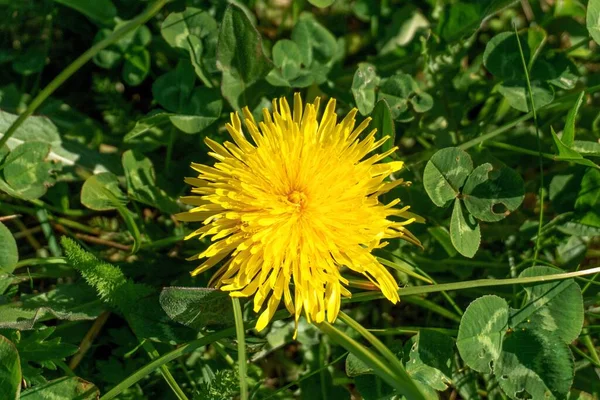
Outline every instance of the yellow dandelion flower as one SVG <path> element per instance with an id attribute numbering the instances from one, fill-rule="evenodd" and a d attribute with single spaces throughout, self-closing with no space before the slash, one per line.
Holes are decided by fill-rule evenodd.
<path id="1" fill-rule="evenodd" d="M 258 331 L 265 328 L 282 300 L 297 322 L 303 311 L 309 322 L 334 321 L 338 315 L 342 295 L 349 298 L 348 281 L 341 274 L 341 269 L 346 268 L 364 275 L 393 303 L 399 302 L 398 286 L 394 278 L 370 251 L 386 245 L 385 239 L 401 238 L 418 244 L 418 240 L 404 227 L 418 218 L 407 211 L 409 207 L 394 208 L 399 198 L 385 205 L 377 197 L 406 182 L 402 180 L 384 181 L 389 175 L 403 168 L 403 162 L 377 163 L 396 151 L 396 147 L 381 154 L 368 155 L 383 144 L 388 137 L 376 141 L 374 129 L 361 140 L 358 136 L 369 126 L 369 117 L 355 128 L 355 108 L 339 123 L 335 111 L 335 98 L 329 101 L 319 122 L 319 99 L 303 108 L 300 94 L 295 94 L 292 111 L 285 98 L 273 101 L 273 112 L 263 109 L 263 121 L 257 124 L 247 107 L 243 111 L 246 129 L 252 140 L 245 137 L 238 113 L 231 113 L 231 121 L 226 127 L 234 142 L 226 142 L 222 145 L 207 137 L 206 144 L 212 150 L 209 154 L 217 160 L 213 167 L 194 163 L 190 166 L 199 173 L 198 177 L 185 179 L 193 187 L 192 194 L 180 200 L 195 207 L 176 216 L 181 221 L 202 221 L 204 226 L 192 233 L 187 238 L 212 236 L 210 247 L 190 259 L 205 259 L 191 274 L 195 276 L 226 260 L 210 283 L 235 297 L 253 297 L 254 313 L 263 310 L 256 325 Z M 388 218 L 393 216 L 404 218 L 399 222 Z"/>

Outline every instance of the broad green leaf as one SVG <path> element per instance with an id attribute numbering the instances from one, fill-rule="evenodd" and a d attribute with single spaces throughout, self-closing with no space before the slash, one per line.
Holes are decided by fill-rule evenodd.
<path id="1" fill-rule="evenodd" d="M 459 195 L 461 189 L 470 173 L 473 171 L 473 163 L 470 156 L 464 151 L 458 148 L 447 148 L 437 151 L 431 158 L 426 165 L 423 177 L 424 186 L 430 198 L 437 206 L 442 207 L 446 206 Z"/>
<path id="2" fill-rule="evenodd" d="M 227 9 L 221 23 L 217 56 L 217 65 L 223 74 L 221 88 L 222 93 L 236 111 L 245 105 L 250 105 L 247 99 L 250 86 L 267 75 L 272 68 L 272 63 L 264 54 L 262 46 L 262 40 L 259 33 L 248 18 L 242 9 L 232 4 Z"/>
<path id="3" fill-rule="evenodd" d="M 462 317 L 456 343 L 461 357 L 468 366 L 476 371 L 488 374 L 492 372 L 491 364 L 499 358 L 502 350 L 502 341 L 508 329 L 509 313 L 509 307 L 505 300 L 495 295 L 489 295 L 478 298 L 469 305 Z"/>
<path id="4" fill-rule="evenodd" d="M 288 81 L 297 78 L 301 71 L 301 66 L 302 62 L 301 57 L 300 50 L 295 42 L 285 39 L 283 39 L 278 41 L 273 47 L 272 52 L 274 65 L 280 69 L 282 78 Z"/>
<path id="5" fill-rule="evenodd" d="M 160 297 L 160 303 L 163 309 L 170 318 L 177 322 L 199 331 L 207 326 L 234 326 L 233 311 L 228 293 L 219 290 L 206 288 L 168 287 L 162 290 Z"/>
<path id="6" fill-rule="evenodd" d="M 395 139 L 395 125 L 391 115 L 390 109 L 385 100 L 379 100 L 375 106 L 371 114 L 372 120 L 369 126 L 369 130 L 377 129 L 376 138 L 381 139 L 386 136 L 389 136 L 388 140 L 381 146 L 380 151 L 383 152 L 390 150 L 394 147 Z M 389 161 L 391 157 L 388 157 L 384 160 Z"/>
<path id="7" fill-rule="evenodd" d="M 376 95 L 375 91 L 379 83 L 379 79 L 376 73 L 374 65 L 364 63 L 360 64 L 354 75 L 352 86 L 352 93 L 358 109 L 362 115 L 366 115 L 370 114 L 375 106 Z"/>
<path id="8" fill-rule="evenodd" d="M 579 96 L 574 105 L 570 110 L 567 116 L 565 126 L 561 140 L 564 145 L 572 149 L 574 143 L 575 133 L 575 129 L 576 117 L 580 107 L 581 107 L 585 94 L 583 90 Z"/>
<path id="9" fill-rule="evenodd" d="M 57 327 L 44 327 L 30 333 L 29 336 L 22 338 L 16 345 L 18 351 L 22 361 L 41 363 L 46 361 L 61 360 L 76 353 L 79 347 L 66 343 L 62 343 L 61 337 L 55 337 L 49 340 L 48 339 L 55 331 Z"/>
<path id="10" fill-rule="evenodd" d="M 507 80 L 515 80 L 524 78 L 523 66 L 516 36 L 514 32 L 503 32 L 498 34 L 488 41 L 483 56 L 483 62 L 488 71 L 498 79 Z M 526 44 L 526 40 L 521 39 L 525 61 L 530 59 L 529 48 Z M 536 108 L 540 106 L 536 104 Z"/>
<path id="11" fill-rule="evenodd" d="M 14 344 L 5 337 L 0 335 L 0 398 L 8 400 L 14 400 L 23 399 L 20 396 L 22 373 L 21 375 L 21 365 L 18 352 Z"/>
<path id="12" fill-rule="evenodd" d="M 505 166 L 495 167 L 489 163 L 485 163 L 474 169 L 466 180 L 463 190 L 463 200 L 468 211 L 475 217 L 483 221 L 490 222 L 498 221 L 509 215 L 512 211 L 516 210 L 523 201 L 525 192 L 523 180 L 519 174 L 511 168 Z"/>
<path id="13" fill-rule="evenodd" d="M 178 114 L 169 117 L 170 121 L 179 129 L 184 132 L 191 134 L 200 132 L 209 126 L 220 117 L 223 105 L 220 93 L 215 90 L 204 87 L 197 87 L 192 93 L 188 101 Z"/>
<path id="14" fill-rule="evenodd" d="M 454 342 L 452 338 L 441 333 L 435 331 L 423 329 L 417 335 L 412 338 L 412 344 L 409 355 L 409 360 L 406 365 L 407 371 L 412 378 L 421 382 L 439 391 L 444 391 L 451 382 L 452 366 L 454 356 L 453 353 Z"/>
<path id="15" fill-rule="evenodd" d="M 522 80 L 511 80 L 504 82 L 498 86 L 498 92 L 504 96 L 504 97 L 513 108 L 523 112 L 530 112 L 530 99 L 526 81 Z M 549 84 L 536 81 L 532 81 L 532 93 L 536 111 L 537 110 L 551 103 L 554 98 L 554 90 Z"/>
<path id="16" fill-rule="evenodd" d="M 122 72 L 123 79 L 129 86 L 138 86 L 145 80 L 150 70 L 150 52 L 143 47 L 137 45 L 125 54 L 125 61 Z"/>
<path id="17" fill-rule="evenodd" d="M 409 108 L 408 106 L 411 96 L 419 90 L 417 84 L 411 76 L 403 73 L 399 73 L 383 81 L 378 94 L 378 99 L 386 100 L 391 110 L 392 116 L 395 120 L 408 121 L 413 118 L 408 112 Z"/>
<path id="18" fill-rule="evenodd" d="M 94 55 L 93 60 L 94 63 L 99 66 L 106 69 L 111 69 L 117 66 L 121 60 L 123 56 L 121 49 L 115 44 L 111 44 Z M 94 43 L 97 43 L 105 39 L 112 34 L 112 30 L 108 29 L 102 29 L 97 32 L 94 38 Z"/>
<path id="19" fill-rule="evenodd" d="M 336 58 L 338 54 L 338 45 L 335 37 L 309 13 L 301 14 L 300 19 L 292 31 L 291 39 L 296 43 L 300 51 L 303 64 L 313 71 L 320 66 L 326 66 L 328 70 L 332 63 Z"/>
<path id="20" fill-rule="evenodd" d="M 10 154 L 6 157 L 3 170 L 4 179 L 8 185 L 18 193 L 20 197 L 30 200 L 36 199 L 42 196 L 46 193 L 48 186 L 52 185 L 55 181 L 53 172 L 62 168 L 60 164 L 51 162 L 47 160 L 50 151 L 50 147 L 47 143 L 39 142 L 26 142 L 13 149 Z"/>
<path id="21" fill-rule="evenodd" d="M 182 12 L 176 12 L 170 13 L 161 25 L 161 33 L 163 37 L 170 46 L 185 49 L 189 49 L 191 45 L 189 40 L 191 35 L 202 40 L 213 32 L 217 30 L 217 22 L 209 13 L 197 8 L 188 7 Z"/>
<path id="22" fill-rule="evenodd" d="M 12 64 L 13 70 L 18 74 L 26 76 L 36 74 L 42 71 L 46 62 L 46 52 L 42 47 L 32 46 L 21 53 Z"/>
<path id="23" fill-rule="evenodd" d="M 66 376 L 34 387 L 23 392 L 20 399 L 23 400 L 71 400 L 75 399 L 80 400 L 95 400 L 99 398 L 100 392 L 98 388 L 93 384 L 78 377 L 74 377 Z"/>
<path id="24" fill-rule="evenodd" d="M 120 166 L 117 162 L 115 166 L 111 161 L 112 159 L 106 154 L 101 154 L 86 147 L 74 141 L 67 140 L 60 137 L 58 130 L 54 123 L 48 118 L 40 116 L 29 116 L 7 141 L 8 148 L 13 150 L 18 146 L 24 143 L 33 142 L 42 142 L 48 144 L 51 149 L 47 159 L 59 162 L 64 166 L 79 166 L 95 173 L 110 171 L 118 174 Z M 18 116 L 0 110 L 0 138 L 4 133 L 17 118 Z M 64 109 L 66 105 L 61 104 L 60 108 Z"/>
<path id="25" fill-rule="evenodd" d="M 334 0 L 309 0 L 310 3 L 315 6 L 321 8 L 325 8 L 330 6 L 336 1 Z"/>
<path id="26" fill-rule="evenodd" d="M 557 334 L 539 329 L 519 329 L 506 336 L 502 348 L 502 353 L 495 365 L 494 372 L 503 391 L 512 399 L 522 399 L 526 395 L 533 399 L 560 399 L 566 397 L 573 381 L 574 373 L 574 366 L 573 357 L 568 347 Z"/>
<path id="27" fill-rule="evenodd" d="M 0 328 L 27 330 L 35 329 L 36 323 L 54 319 L 71 321 L 94 320 L 106 309 L 98 300 L 96 294 L 87 284 L 63 284 L 47 292 L 33 295 L 22 294 L 22 303 L 12 303 L 0 308 Z"/>
<path id="28" fill-rule="evenodd" d="M 589 0 L 587 8 L 586 22 L 587 28 L 590 34 L 596 43 L 600 45 L 600 0 Z"/>
<path id="29" fill-rule="evenodd" d="M 369 367 L 365 363 L 352 353 L 351 353 L 346 357 L 345 368 L 346 374 L 350 377 L 355 377 L 368 374 L 373 374 L 374 372 L 373 368 Z"/>
<path id="30" fill-rule="evenodd" d="M 0 247 L 0 272 L 7 273 L 12 273 L 14 270 L 19 258 L 17 245 L 15 240 L 10 230 L 0 221 L 0 243 L 2 244 Z"/>
<path id="31" fill-rule="evenodd" d="M 581 154 L 587 156 L 600 157 L 600 142 L 584 141 L 579 140 L 575 140 L 571 148 Z"/>
<path id="32" fill-rule="evenodd" d="M 450 235 L 452 243 L 458 252 L 467 257 L 472 258 L 478 250 L 481 240 L 480 226 L 473 216 L 466 211 L 463 211 L 462 205 L 460 199 L 455 199 L 450 225 Z"/>
<path id="33" fill-rule="evenodd" d="M 171 126 L 170 117 L 174 114 L 163 112 L 158 112 L 153 114 L 145 116 L 137 120 L 133 129 L 124 136 L 123 141 L 126 143 L 135 143 L 142 137 L 149 136 L 157 140 L 162 138 L 164 129 Z"/>
<path id="34" fill-rule="evenodd" d="M 195 75 L 193 67 L 189 60 L 180 60 L 175 70 L 173 70 L 157 78 L 154 82 L 152 88 L 152 93 L 155 100 L 162 106 L 169 111 L 174 112 L 178 112 L 186 106 L 194 89 Z"/>
<path id="35" fill-rule="evenodd" d="M 580 287 L 573 279 L 533 285 L 524 287 L 527 294 L 527 302 L 524 307 L 514 313 L 511 317 L 511 324 L 515 330 L 524 329 L 540 329 L 556 333 L 565 343 L 569 344 L 579 337 L 583 323 L 583 300 Z M 550 275 L 564 272 L 556 268 L 541 266 L 533 266 L 523 271 L 518 277 L 528 277 Z"/>
<path id="36" fill-rule="evenodd" d="M 440 23 L 438 31 L 446 41 L 454 41 L 470 35 L 476 31 L 481 25 L 484 20 L 517 0 L 479 0 L 474 2 L 460 1 L 446 4 Z"/>
<path id="37" fill-rule="evenodd" d="M 156 185 L 156 179 L 154 167 L 151 161 L 140 153 L 134 150 L 128 150 L 123 155 L 123 167 L 124 167 L 128 193 L 129 197 L 145 204 L 156 207 L 165 213 L 171 214 L 176 212 L 180 209 L 175 202 L 160 188 Z"/>
<path id="38" fill-rule="evenodd" d="M 117 205 L 114 203 L 114 199 L 107 195 L 107 191 L 113 194 L 120 204 L 124 205 L 128 203 L 128 199 L 119 186 L 118 178 L 114 174 L 106 172 L 94 175 L 88 178 L 84 183 L 81 190 L 80 200 L 83 205 L 93 210 L 101 211 L 117 209 Z"/>
<path id="39" fill-rule="evenodd" d="M 597 209 L 598 205 L 600 205 L 600 170 L 596 169 L 588 169 L 582 178 L 581 185 L 574 208 L 581 211 Z"/>
<path id="40" fill-rule="evenodd" d="M 566 146 L 557 135 L 553 128 L 551 126 L 551 131 L 555 146 L 558 154 L 555 158 L 556 160 L 574 162 L 574 163 L 583 165 L 598 169 L 600 169 L 600 166 L 589 160 L 585 158 L 580 154 L 576 151 Z"/>
<path id="41" fill-rule="evenodd" d="M 530 50 L 530 57 L 527 61 L 528 69 L 531 69 L 542 50 L 547 40 L 547 33 L 541 26 L 537 25 L 531 27 L 527 29 L 527 46 Z"/>
<path id="42" fill-rule="evenodd" d="M 111 25 L 114 21 L 114 19 L 117 15 L 117 9 L 111 0 L 96 0 L 92 1 L 70 0 L 56 0 L 56 2 L 71 8 L 81 13 L 94 22 L 96 22 L 102 25 Z"/>

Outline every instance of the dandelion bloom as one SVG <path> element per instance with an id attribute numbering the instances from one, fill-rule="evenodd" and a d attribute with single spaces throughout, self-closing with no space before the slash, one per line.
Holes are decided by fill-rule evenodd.
<path id="1" fill-rule="evenodd" d="M 385 206 L 377 197 L 404 183 L 402 179 L 385 181 L 389 175 L 402 169 L 403 162 L 378 163 L 397 149 L 393 148 L 381 154 L 369 155 L 384 143 L 388 137 L 376 141 L 374 129 L 361 140 L 359 136 L 369 125 L 370 117 L 355 128 L 355 108 L 339 123 L 335 111 L 335 98 L 329 101 L 319 122 L 319 98 L 303 107 L 300 95 L 296 93 L 292 111 L 285 98 L 273 101 L 273 112 L 263 109 L 263 121 L 257 124 L 247 107 L 243 111 L 246 129 L 251 139 L 245 137 L 238 113 L 231 113 L 231 122 L 226 127 L 234 142 L 226 142 L 222 145 L 206 137 L 206 144 L 212 150 L 209 154 L 217 160 L 214 167 L 194 163 L 190 166 L 199 173 L 198 177 L 185 179 L 193 187 L 192 194 L 180 200 L 195 207 L 176 216 L 180 221 L 202 221 L 204 225 L 186 238 L 212 236 L 210 247 L 190 259 L 205 259 L 191 274 L 197 275 L 226 260 L 211 281 L 215 286 L 235 297 L 254 297 L 254 312 L 263 310 L 256 325 L 258 331 L 265 328 L 282 300 L 297 322 L 303 310 L 308 322 L 335 321 L 340 308 L 341 296 L 349 297 L 348 280 L 342 276 L 341 269 L 346 268 L 364 275 L 393 303 L 399 302 L 398 286 L 394 278 L 370 251 L 386 245 L 385 239 L 400 238 L 418 244 L 418 240 L 404 227 L 418 218 L 407 211 L 409 207 L 393 208 L 401 200 L 395 199 Z M 401 221 L 390 220 L 391 216 L 400 217 Z"/>

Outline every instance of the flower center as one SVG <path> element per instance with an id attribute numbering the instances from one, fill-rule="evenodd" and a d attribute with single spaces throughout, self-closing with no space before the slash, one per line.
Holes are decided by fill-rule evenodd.
<path id="1" fill-rule="evenodd" d="M 302 192 L 295 190 L 294 191 L 288 194 L 287 199 L 289 202 L 294 204 L 302 208 L 305 206 L 307 199 L 306 195 Z"/>

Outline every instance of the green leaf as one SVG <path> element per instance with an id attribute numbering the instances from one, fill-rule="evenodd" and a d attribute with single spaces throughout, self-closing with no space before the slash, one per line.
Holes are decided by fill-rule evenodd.
<path id="1" fill-rule="evenodd" d="M 17 400 L 24 397 L 20 397 L 21 383 L 22 376 L 21 371 L 21 365 L 19 355 L 15 346 L 12 342 L 5 337 L 0 335 L 0 398 L 8 400 Z"/>
<path id="2" fill-rule="evenodd" d="M 220 93 L 212 89 L 204 87 L 197 87 L 192 93 L 188 101 L 177 115 L 173 115 L 169 117 L 174 126 L 186 133 L 192 134 L 201 132 L 213 123 L 220 117 L 223 105 Z"/>
<path id="3" fill-rule="evenodd" d="M 8 228 L 0 221 L 0 242 L 3 246 L 0 246 L 0 272 L 8 273 L 12 273 L 14 270 L 19 258 L 17 245 L 15 240 L 12 234 Z"/>
<path id="4" fill-rule="evenodd" d="M 403 73 L 399 73 L 383 81 L 378 96 L 379 99 L 384 99 L 387 101 L 392 113 L 394 120 L 409 121 L 413 118 L 408 112 L 409 108 L 407 104 L 411 103 L 415 111 L 420 113 L 429 110 L 433 104 L 432 97 L 425 93 L 421 92 L 417 84 L 411 76 Z"/>
<path id="5" fill-rule="evenodd" d="M 113 202 L 115 197 L 117 199 L 119 204 L 125 205 L 129 202 L 127 197 L 120 188 L 118 178 L 113 174 L 107 172 L 93 175 L 86 180 L 82 187 L 80 197 L 81 202 L 84 206 L 93 210 L 101 211 L 117 209 L 117 205 Z M 107 195 L 107 191 L 113 194 L 114 198 Z"/>
<path id="6" fill-rule="evenodd" d="M 500 356 L 502 348 L 502 341 L 508 329 L 509 313 L 509 307 L 505 300 L 495 295 L 489 295 L 478 298 L 469 305 L 461 319 L 456 345 L 461 357 L 469 367 L 479 372 L 488 374 L 492 372 L 491 363 L 496 361 Z"/>
<path id="7" fill-rule="evenodd" d="M 170 214 L 177 212 L 179 208 L 175 202 L 160 188 L 156 184 L 156 178 L 154 168 L 151 161 L 136 150 L 128 150 L 123 155 L 122 160 L 126 178 L 129 197 L 135 200 L 151 206 L 156 207 L 165 213 Z"/>
<path id="8" fill-rule="evenodd" d="M 295 79 L 300 75 L 302 62 L 301 57 L 300 50 L 296 43 L 287 39 L 283 39 L 278 41 L 273 47 L 272 52 L 274 65 L 281 71 L 282 78 L 288 81 Z"/>
<path id="9" fill-rule="evenodd" d="M 518 44 L 516 36 L 514 32 L 503 32 L 498 34 L 488 41 L 483 56 L 483 62 L 487 70 L 497 78 L 504 80 L 515 80 L 525 78 Z M 525 60 L 530 60 L 529 48 L 526 44 L 527 40 L 521 40 Z"/>
<path id="10" fill-rule="evenodd" d="M 387 151 L 394 147 L 395 139 L 395 125 L 391 115 L 391 112 L 387 103 L 385 100 L 379 100 L 375 106 L 371 114 L 372 120 L 369 126 L 369 129 L 377 129 L 376 136 L 377 140 L 381 139 L 386 136 L 389 136 L 388 140 L 384 142 L 379 151 L 383 152 Z M 385 160 L 388 161 L 392 158 L 388 156 Z"/>
<path id="11" fill-rule="evenodd" d="M 19 194 L 19 196 L 25 199 L 32 200 L 41 197 L 46 193 L 48 186 L 54 184 L 55 180 L 53 176 L 53 171 L 60 170 L 62 166 L 46 160 L 50 152 L 50 145 L 40 142 L 28 142 L 22 144 L 17 147 L 7 156 L 3 165 L 3 172 L 6 183 Z"/>
<path id="12" fill-rule="evenodd" d="M 373 65 L 364 63 L 358 65 L 359 66 L 354 75 L 351 90 L 359 112 L 363 115 L 367 115 L 371 113 L 375 105 L 376 95 L 375 91 L 379 83 L 379 79 Z"/>
<path id="13" fill-rule="evenodd" d="M 46 61 L 46 52 L 43 48 L 35 46 L 30 47 L 19 55 L 12 65 L 14 71 L 19 74 L 25 76 L 33 75 L 42 71 L 45 65 Z"/>
<path id="14" fill-rule="evenodd" d="M 114 21 L 114 19 L 117 15 L 117 10 L 111 0 L 96 0 L 92 1 L 70 0 L 56 0 L 56 2 L 71 8 L 81 13 L 94 22 L 104 25 L 111 25 Z"/>
<path id="15" fill-rule="evenodd" d="M 458 148 L 445 148 L 435 153 L 427 163 L 424 171 L 423 180 L 426 191 L 433 202 L 439 207 L 445 207 L 454 199 L 459 195 L 461 189 L 470 173 L 473 171 L 473 163 L 470 156 L 464 151 Z"/>
<path id="16" fill-rule="evenodd" d="M 217 56 L 217 65 L 223 74 L 221 88 L 222 93 L 234 109 L 239 110 L 242 106 L 250 104 L 247 100 L 248 90 L 254 83 L 265 77 L 272 68 L 272 63 L 264 54 L 262 46 L 262 40 L 259 33 L 248 18 L 242 9 L 234 5 L 229 5 L 222 20 L 220 29 Z"/>
<path id="17" fill-rule="evenodd" d="M 570 110 L 567 117 L 564 130 L 561 139 L 562 143 L 566 146 L 572 149 L 573 145 L 575 136 L 575 129 L 576 117 L 580 107 L 581 107 L 586 92 L 582 91 L 579 96 L 574 105 Z"/>
<path id="18" fill-rule="evenodd" d="M 345 365 L 345 369 L 347 376 L 351 377 L 355 377 L 368 374 L 374 374 L 374 369 L 366 365 L 362 360 L 352 353 L 349 353 L 346 359 Z"/>
<path id="19" fill-rule="evenodd" d="M 450 235 L 452 243 L 458 252 L 467 257 L 472 258 L 478 250 L 481 240 L 481 236 L 479 224 L 472 215 L 467 212 L 463 213 L 462 205 L 460 199 L 456 198 L 455 201 L 450 224 Z"/>
<path id="20" fill-rule="evenodd" d="M 600 45 L 600 0 L 589 0 L 587 8 L 586 23 L 587 28 L 590 34 L 596 43 Z"/>
<path id="21" fill-rule="evenodd" d="M 174 114 L 163 112 L 158 112 L 153 114 L 145 116 L 137 120 L 134 128 L 125 135 L 123 139 L 124 143 L 135 143 L 142 137 L 147 136 L 157 140 L 162 139 L 164 129 L 171 126 L 170 117 Z"/>
<path id="22" fill-rule="evenodd" d="M 584 141 L 579 140 L 575 140 L 572 145 L 572 149 L 583 155 L 596 157 L 600 157 L 600 142 Z"/>
<path id="23" fill-rule="evenodd" d="M 512 211 L 516 210 L 523 201 L 525 192 L 523 180 L 519 174 L 511 168 L 504 166 L 494 168 L 491 163 L 485 163 L 474 169 L 466 180 L 463 190 L 463 200 L 468 211 L 475 217 L 483 221 L 490 222 L 498 221 L 509 215 Z"/>
<path id="24" fill-rule="evenodd" d="M 161 76 L 154 81 L 152 88 L 153 97 L 159 104 L 169 111 L 174 112 L 178 112 L 184 109 L 190 98 L 194 88 L 195 76 L 193 67 L 189 60 L 180 60 L 175 70 L 173 70 Z"/>
<path id="25" fill-rule="evenodd" d="M 47 159 L 59 162 L 65 166 L 79 166 L 95 173 L 110 171 L 117 173 L 120 167 L 118 164 L 114 165 L 110 162 L 110 157 L 106 154 L 101 154 L 86 147 L 74 141 L 61 139 L 57 128 L 51 120 L 45 117 L 39 116 L 29 116 L 7 141 L 8 148 L 13 150 L 19 145 L 30 142 L 40 142 L 48 144 L 51 149 Z M 0 138 L 9 127 L 16 120 L 18 116 L 0 110 Z M 69 108 L 63 104 L 59 108 Z"/>
<path id="26" fill-rule="evenodd" d="M 445 41 L 454 41 L 470 35 L 476 31 L 481 25 L 484 20 L 517 0 L 479 0 L 475 2 L 459 1 L 446 4 L 440 23 L 438 30 Z"/>
<path id="27" fill-rule="evenodd" d="M 411 338 L 413 343 L 409 355 L 410 360 L 406 364 L 407 371 L 412 378 L 421 382 L 439 391 L 445 391 L 451 382 L 454 342 L 452 338 L 436 331 L 424 329 Z"/>
<path id="28" fill-rule="evenodd" d="M 315 6 L 321 8 L 325 8 L 330 6 L 336 1 L 334 0 L 309 0 L 310 3 Z"/>
<path id="29" fill-rule="evenodd" d="M 435 239 L 443 248 L 449 257 L 454 257 L 458 253 L 452 244 L 449 231 L 445 227 L 441 226 L 436 226 L 434 227 L 428 227 L 427 230 L 431 237 Z"/>
<path id="30" fill-rule="evenodd" d="M 498 86 L 498 92 L 504 96 L 504 97 L 513 108 L 523 112 L 530 112 L 530 99 L 527 87 L 526 81 L 522 80 L 511 80 L 504 82 Z M 554 98 L 554 89 L 546 83 L 538 81 L 532 81 L 532 93 L 536 111 L 537 110 L 551 103 Z"/>
<path id="31" fill-rule="evenodd" d="M 338 54 L 338 45 L 335 37 L 309 13 L 301 14 L 300 19 L 294 27 L 291 37 L 298 47 L 301 55 L 303 64 L 313 71 L 317 71 L 319 67 L 325 67 L 327 73 Z"/>
<path id="32" fill-rule="evenodd" d="M 94 400 L 100 398 L 100 392 L 95 385 L 78 377 L 72 377 L 66 376 L 34 387 L 23 392 L 20 399 L 23 400 L 71 400 L 75 399 L 80 400 Z"/>
<path id="33" fill-rule="evenodd" d="M 578 284 L 572 279 L 542 284 L 524 287 L 527 294 L 527 302 L 523 308 L 513 314 L 510 322 L 515 330 L 524 329 L 541 329 L 551 332 L 555 332 L 565 343 L 569 344 L 578 338 L 582 328 L 584 316 L 583 301 L 581 290 Z M 523 271 L 518 277 L 530 277 L 556 274 L 564 272 L 556 268 L 541 266 L 533 266 Z"/>
<path id="34" fill-rule="evenodd" d="M 163 309 L 170 318 L 177 322 L 199 331 L 208 326 L 234 326 L 234 321 L 230 298 L 228 293 L 216 289 L 204 288 L 168 287 L 162 290 L 160 297 L 160 303 Z"/>
<path id="35" fill-rule="evenodd" d="M 23 338 L 16 344 L 20 357 L 23 362 L 29 362 L 42 363 L 46 361 L 61 360 L 76 353 L 79 347 L 66 343 L 62 343 L 60 337 L 56 337 L 50 340 L 46 340 L 55 332 L 56 327 L 45 327 L 36 331 L 32 331 L 28 336 Z"/>
<path id="36" fill-rule="evenodd" d="M 593 162 L 585 158 L 576 151 L 566 146 L 557 135 L 551 125 L 551 132 L 558 155 L 554 158 L 561 161 L 568 161 L 598 169 L 600 169 L 600 167 Z"/>
<path id="37" fill-rule="evenodd" d="M 161 25 L 161 33 L 166 42 L 172 47 L 177 47 L 188 50 L 190 49 L 190 35 L 202 40 L 213 32 L 217 30 L 217 22 L 209 13 L 205 12 L 200 9 L 191 7 L 187 7 L 183 12 L 176 12 L 170 13 Z"/>
<path id="38" fill-rule="evenodd" d="M 536 329 L 517 330 L 506 336 L 502 353 L 495 365 L 494 372 L 503 391 L 512 399 L 522 399 L 524 395 L 534 399 L 565 398 L 568 393 L 573 381 L 574 373 L 573 357 L 567 345 L 555 333 Z"/>
<path id="39" fill-rule="evenodd" d="M 600 171 L 597 169 L 588 169 L 582 178 L 581 185 L 574 208 L 579 211 L 583 211 L 596 209 L 600 203 Z"/>
<path id="40" fill-rule="evenodd" d="M 143 47 L 137 46 L 125 54 L 125 61 L 122 73 L 124 81 L 131 86 L 138 86 L 145 80 L 150 70 L 150 52 Z"/>

